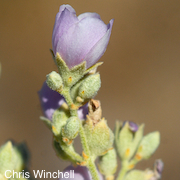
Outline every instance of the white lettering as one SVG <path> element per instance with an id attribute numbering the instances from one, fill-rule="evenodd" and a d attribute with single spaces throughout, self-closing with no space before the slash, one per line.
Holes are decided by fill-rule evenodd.
<path id="1" fill-rule="evenodd" d="M 57 178 L 57 172 L 53 172 L 52 175 L 53 178 Z M 56 174 L 56 176 L 53 175 Z"/>
<path id="2" fill-rule="evenodd" d="M 13 170 L 13 178 L 19 178 L 18 175 L 18 173 Z M 16 176 L 15 177 L 15 175 L 16 175 Z"/>
<path id="3" fill-rule="evenodd" d="M 46 178 L 51 178 L 51 172 L 46 172 Z M 48 175 L 49 173 L 50 177 Z"/>
<path id="4" fill-rule="evenodd" d="M 60 174 L 62 179 L 63 177 L 63 173 L 58 170 L 58 178 L 60 178 Z"/>
<path id="5" fill-rule="evenodd" d="M 74 170 L 70 170 L 70 178 L 74 178 Z"/>
<path id="6" fill-rule="evenodd" d="M 65 178 L 69 178 L 69 172 L 65 172 L 64 175 Z M 66 175 L 67 173 L 67 177 Z"/>
<path id="7" fill-rule="evenodd" d="M 41 174 L 39 170 L 37 170 L 37 174 L 35 170 L 33 170 L 34 176 L 36 179 L 39 174 L 39 178 L 42 178 L 44 170 L 41 171 Z"/>
<path id="8" fill-rule="evenodd" d="M 25 172 L 25 178 L 28 178 L 26 179 L 30 178 L 30 172 Z"/>
<path id="9" fill-rule="evenodd" d="M 11 174 L 11 170 L 6 170 L 5 173 L 5 177 L 7 178 L 11 178 L 12 176 L 12 175 L 9 177 L 7 177 L 6 173 L 9 171 Z"/>

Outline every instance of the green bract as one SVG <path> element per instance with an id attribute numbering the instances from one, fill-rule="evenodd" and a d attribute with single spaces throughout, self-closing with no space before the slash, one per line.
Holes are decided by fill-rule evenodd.
<path id="1" fill-rule="evenodd" d="M 108 126 L 105 119 L 100 120 L 97 124 L 93 125 L 93 122 L 89 119 L 87 120 L 86 121 L 86 125 L 85 123 L 84 128 L 88 143 L 91 154 L 95 157 L 102 155 L 104 153 L 109 150 L 112 146 L 114 140 L 114 136 L 112 131 L 111 130 Z"/>

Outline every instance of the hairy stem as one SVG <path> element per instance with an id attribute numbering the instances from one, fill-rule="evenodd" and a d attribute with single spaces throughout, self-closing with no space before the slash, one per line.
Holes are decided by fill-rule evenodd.
<path id="1" fill-rule="evenodd" d="M 61 143 L 61 148 L 71 157 L 72 157 L 74 161 L 81 162 L 83 161 L 83 159 L 79 154 L 74 151 L 74 149 L 70 149 L 68 146 L 64 145 Z"/>
<path id="2" fill-rule="evenodd" d="M 81 140 L 82 147 L 84 152 L 88 157 L 87 164 L 87 166 L 92 176 L 93 180 L 99 180 L 99 178 L 98 173 L 94 162 L 90 157 L 90 153 L 86 137 L 82 124 L 81 120 L 79 120 L 80 126 L 79 132 Z M 78 111 L 78 109 L 73 108 L 73 106 L 74 104 L 70 94 L 70 90 L 67 86 L 67 88 L 64 88 L 63 92 L 62 90 L 62 95 L 63 95 L 67 103 L 70 110 L 70 112 L 71 116 L 75 116 L 78 117 L 77 109 Z"/>
<path id="3" fill-rule="evenodd" d="M 126 162 L 122 162 L 121 170 L 120 171 L 116 180 L 123 180 L 125 176 L 129 169 L 128 168 L 128 162 L 124 161 Z"/>
<path id="4" fill-rule="evenodd" d="M 89 158 L 88 165 L 87 166 L 92 176 L 93 180 L 99 180 L 99 176 L 94 162 L 90 159 Z"/>

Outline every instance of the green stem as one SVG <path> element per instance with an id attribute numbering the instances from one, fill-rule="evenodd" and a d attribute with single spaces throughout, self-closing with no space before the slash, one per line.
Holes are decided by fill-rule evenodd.
<path id="1" fill-rule="evenodd" d="M 90 159 L 89 158 L 88 165 L 87 166 L 92 176 L 93 180 L 99 180 L 99 176 L 94 162 Z"/>
<path id="2" fill-rule="evenodd" d="M 87 141 L 86 137 L 82 124 L 81 119 L 80 122 L 80 127 L 79 132 L 80 136 L 83 149 L 85 154 L 89 157 L 90 157 L 90 153 Z"/>
<path id="3" fill-rule="evenodd" d="M 90 152 L 87 141 L 86 137 L 82 124 L 82 123 L 79 119 L 80 124 L 79 135 L 80 133 L 81 142 L 84 153 L 88 156 L 89 159 L 87 161 L 87 166 L 92 176 L 93 180 L 99 180 L 99 176 L 94 162 L 91 158 L 90 156 Z M 70 90 L 69 87 L 65 87 L 67 88 L 64 88 L 61 94 L 63 95 L 67 103 L 70 110 L 70 112 L 71 116 L 75 116 L 78 117 L 78 115 L 77 110 L 73 109 L 72 110 L 73 101 L 70 94 Z"/>
<path id="4" fill-rule="evenodd" d="M 128 168 L 128 162 L 124 161 L 126 162 L 122 162 L 122 167 L 120 171 L 116 180 L 123 180 L 125 176 L 129 169 Z"/>
<path id="5" fill-rule="evenodd" d="M 61 147 L 66 153 L 67 154 L 71 157 L 72 157 L 74 161 L 82 162 L 83 160 L 83 159 L 79 154 L 74 151 L 75 150 L 70 148 L 66 145 L 63 145 L 63 143 L 61 143 Z"/>

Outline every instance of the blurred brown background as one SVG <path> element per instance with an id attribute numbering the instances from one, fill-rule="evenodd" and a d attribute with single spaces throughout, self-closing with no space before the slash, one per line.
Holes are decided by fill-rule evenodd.
<path id="1" fill-rule="evenodd" d="M 107 24 L 111 18 L 115 19 L 109 45 L 105 54 L 101 60 L 105 63 L 98 69 L 101 73 L 102 83 L 102 87 L 97 97 L 102 102 L 103 112 L 103 116 L 107 118 L 110 126 L 113 130 L 116 119 L 123 120 L 131 120 L 138 123 L 146 123 L 145 133 L 157 130 L 161 132 L 161 144 L 157 151 L 150 160 L 142 162 L 138 167 L 142 169 L 152 166 L 155 159 L 162 158 L 165 163 L 165 168 L 163 174 L 163 180 L 176 179 L 180 179 L 180 142 L 179 138 L 180 134 L 180 38 L 180 1 L 174 0 L 108 0 L 91 1 L 89 0 L 31 0 L 27 1 L 19 0 L 0 0 L 0 61 L 2 65 L 2 75 L 0 81 L 0 144 L 3 144 L 7 139 L 12 138 L 18 142 L 26 141 L 32 154 L 31 165 L 31 169 L 38 170 L 55 171 L 58 169 L 62 170 L 68 163 L 62 161 L 57 158 L 51 146 L 52 137 L 51 133 L 39 119 L 39 117 L 42 113 L 37 93 L 45 79 L 46 74 L 56 69 L 49 51 L 51 47 L 51 38 L 55 17 L 60 5 L 69 3 L 68 4 L 72 5 L 78 14 L 85 12 L 97 12 Z"/>

